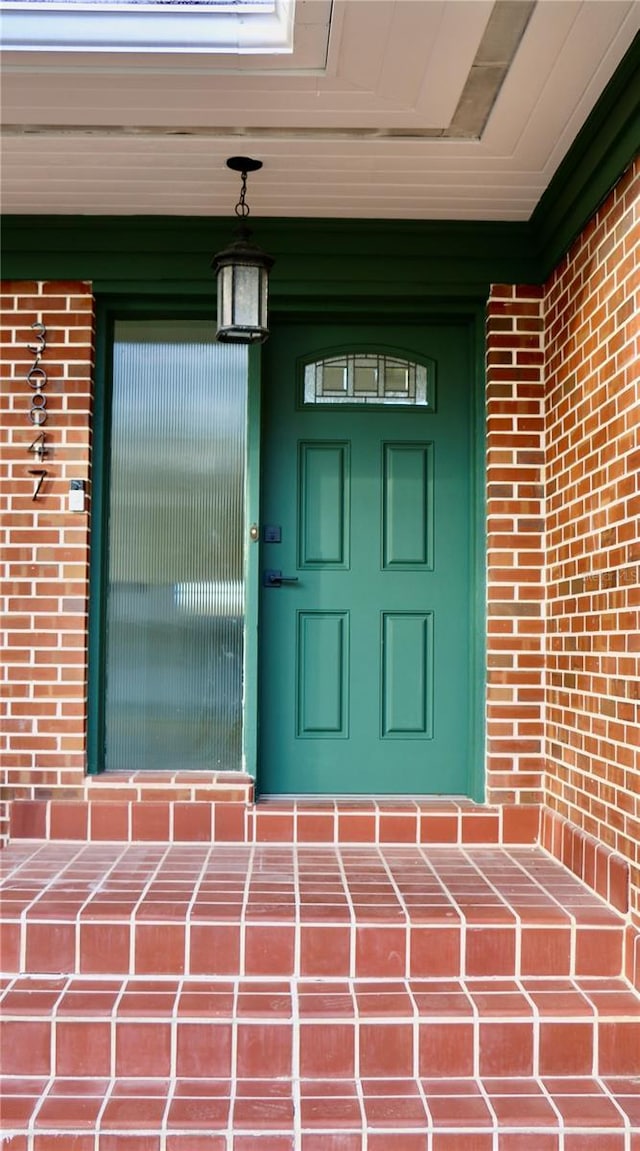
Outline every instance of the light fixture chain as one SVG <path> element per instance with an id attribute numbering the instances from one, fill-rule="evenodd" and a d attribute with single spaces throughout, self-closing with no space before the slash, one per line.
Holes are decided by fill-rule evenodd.
<path id="1" fill-rule="evenodd" d="M 247 172 L 244 170 L 241 174 L 241 190 L 239 200 L 235 207 L 235 214 L 240 217 L 245 218 L 250 214 L 250 210 L 249 206 L 246 202 L 247 176 Z"/>

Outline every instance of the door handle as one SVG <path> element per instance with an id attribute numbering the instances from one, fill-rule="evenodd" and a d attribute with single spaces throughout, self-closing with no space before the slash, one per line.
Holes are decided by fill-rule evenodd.
<path id="1" fill-rule="evenodd" d="M 280 570 L 268 569 L 263 572 L 263 587 L 279 587 L 285 584 L 297 584 L 299 581 L 298 577 L 289 577 L 283 576 Z"/>

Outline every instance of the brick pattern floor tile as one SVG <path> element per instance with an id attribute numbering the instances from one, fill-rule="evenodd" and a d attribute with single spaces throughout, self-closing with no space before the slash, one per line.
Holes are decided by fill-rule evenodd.
<path id="1" fill-rule="evenodd" d="M 221 1151 L 327 1151 L 640 1151 L 640 999 L 623 974 L 624 919 L 560 865 L 537 848 L 494 844 L 490 825 L 480 846 L 413 841 L 399 821 L 445 818 L 464 824 L 464 809 L 444 805 L 441 817 L 406 803 L 385 810 L 372 801 L 349 812 L 331 808 L 313 813 L 274 804 L 249 843 L 16 843 L 1 854 L 3 923 L 13 928 L 0 987 L 0 1140 L 5 1151 Z M 335 843 L 339 820 L 373 821 L 379 843 L 365 843 L 366 823 L 352 827 L 363 842 Z M 281 820 L 297 826 L 299 846 L 279 841 Z"/>

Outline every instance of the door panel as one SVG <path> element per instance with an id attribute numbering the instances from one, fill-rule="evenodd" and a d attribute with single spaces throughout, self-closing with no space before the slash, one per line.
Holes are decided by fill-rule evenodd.
<path id="1" fill-rule="evenodd" d="M 349 562 L 349 474 L 350 466 L 348 442 L 320 442 L 300 443 L 298 481 L 298 564 L 300 568 L 319 566 L 346 567 Z"/>
<path id="2" fill-rule="evenodd" d="M 261 588 L 259 788 L 267 793 L 465 793 L 469 772 L 471 633 L 471 529 L 472 420 L 471 355 L 466 326 L 412 327 L 291 325 L 275 329 L 264 351 L 262 568 L 279 571 L 292 582 Z M 305 367 L 311 357 L 323 358 L 336 351 L 391 352 L 429 367 L 431 389 L 436 378 L 436 407 L 303 403 Z"/>
<path id="3" fill-rule="evenodd" d="M 384 612 L 382 618 L 381 733 L 383 738 L 398 738 L 415 736 L 432 737 L 433 644 L 433 613 L 404 612 L 400 613 Z"/>
<path id="4" fill-rule="evenodd" d="M 411 567 L 432 567 L 431 551 L 433 535 L 433 443 L 414 444 L 384 443 L 382 471 L 383 497 L 382 513 L 383 569 L 397 569 Z"/>
<path id="5" fill-rule="evenodd" d="M 303 611 L 297 613 L 296 682 L 297 708 L 297 733 L 300 738 L 347 738 L 349 668 L 348 664 L 349 642 L 349 616 L 347 612 Z"/>

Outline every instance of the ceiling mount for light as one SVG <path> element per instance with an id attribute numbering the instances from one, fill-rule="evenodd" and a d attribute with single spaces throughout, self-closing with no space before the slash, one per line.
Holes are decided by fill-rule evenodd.
<path id="1" fill-rule="evenodd" d="M 262 168 L 262 161 L 236 155 L 227 160 L 227 167 L 241 174 L 241 188 L 240 197 L 235 207 L 235 214 L 241 220 L 236 241 L 213 257 L 212 265 L 217 275 L 217 339 L 223 342 L 250 343 L 264 341 L 268 335 L 268 275 L 274 260 L 250 241 L 251 232 L 246 223 L 250 210 L 246 198 L 247 175 Z"/>
<path id="2" fill-rule="evenodd" d="M 226 163 L 227 167 L 234 171 L 242 173 L 246 192 L 246 177 L 249 172 L 258 171 L 263 167 L 263 162 L 259 160 L 247 157 L 239 156 L 234 156 L 227 159 Z"/>

